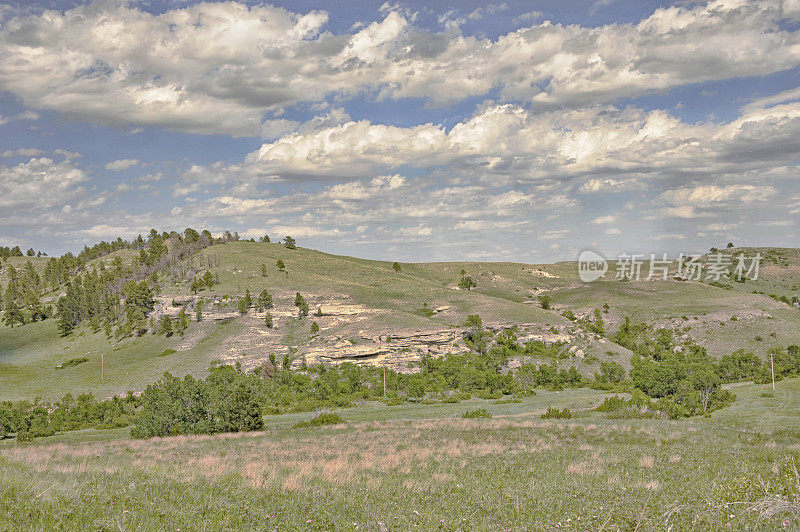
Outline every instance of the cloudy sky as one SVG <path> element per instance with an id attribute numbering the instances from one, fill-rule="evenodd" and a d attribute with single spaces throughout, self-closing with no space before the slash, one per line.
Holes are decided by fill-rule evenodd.
<path id="1" fill-rule="evenodd" d="M 634 0 L 459 2 L 308 1 L 252 2 L 17 0 L 0 2 L 0 243 L 61 252 L 103 239 L 186 227 L 236 230 L 244 237 L 293 235 L 302 246 L 364 257 L 405 260 L 491 260 L 550 261 L 572 259 L 584 248 L 610 253 L 698 251 L 733 241 L 738 245 L 800 245 L 800 0 L 669 2 Z"/>

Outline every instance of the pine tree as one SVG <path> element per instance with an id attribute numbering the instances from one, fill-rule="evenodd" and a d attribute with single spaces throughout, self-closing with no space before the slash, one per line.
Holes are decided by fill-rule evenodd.
<path id="1" fill-rule="evenodd" d="M 6 324 L 13 328 L 15 324 L 24 325 L 25 323 L 25 317 L 20 308 L 17 302 L 17 297 L 15 287 L 11 282 L 6 291 L 3 302 L 4 303 L 3 308 L 4 311 L 3 320 Z"/>
<path id="2" fill-rule="evenodd" d="M 263 420 L 261 412 L 261 408 L 257 399 L 251 391 L 248 385 L 244 382 L 240 382 L 236 388 L 227 398 L 224 402 L 221 409 L 220 416 L 222 421 L 220 429 L 224 432 L 240 432 L 261 430 L 263 427 Z"/>
<path id="3" fill-rule="evenodd" d="M 273 300 L 271 295 L 268 290 L 264 289 L 260 293 L 258 297 L 258 303 L 261 308 L 265 309 L 269 309 L 273 307 Z"/>
<path id="4" fill-rule="evenodd" d="M 80 281 L 76 279 L 67 284 L 65 294 L 57 301 L 58 328 L 62 335 L 66 336 L 79 324 L 83 317 L 82 310 Z"/>
<path id="5" fill-rule="evenodd" d="M 158 330 L 157 328 L 159 334 L 163 334 L 168 337 L 172 336 L 173 332 L 172 321 L 170 317 L 166 315 L 162 315 L 158 323 Z"/>
<path id="6" fill-rule="evenodd" d="M 188 327 L 188 317 L 185 311 L 185 308 L 182 308 L 179 313 L 177 322 L 175 327 L 175 331 L 182 337 L 184 336 L 185 332 Z"/>
<path id="7" fill-rule="evenodd" d="M 308 315 L 309 309 L 308 304 L 303 296 L 298 292 L 296 296 L 294 304 L 298 309 L 298 317 L 303 318 Z"/>

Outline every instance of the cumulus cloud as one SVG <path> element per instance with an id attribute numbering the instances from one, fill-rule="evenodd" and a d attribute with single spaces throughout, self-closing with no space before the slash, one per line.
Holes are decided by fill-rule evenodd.
<path id="1" fill-rule="evenodd" d="M 332 93 L 341 98 L 372 92 L 378 98 L 424 98 L 435 104 L 448 104 L 496 90 L 504 101 L 531 102 L 541 106 L 577 106 L 600 103 L 686 84 L 741 76 L 764 75 L 800 65 L 800 32 L 784 28 L 783 21 L 797 19 L 795 0 L 721 0 L 702 5 L 691 4 L 660 8 L 639 22 L 590 27 L 520 20 L 530 25 L 492 39 L 466 36 L 457 31 L 435 33 L 415 27 L 413 13 L 387 6 L 384 18 L 340 36 L 324 31 L 329 14 L 318 11 L 301 14 L 273 6 L 248 6 L 240 2 L 201 3 L 152 15 L 124 2 L 97 2 L 62 12 L 52 11 L 9 18 L 0 30 L 0 88 L 14 93 L 30 108 L 56 110 L 72 118 L 117 126 L 151 125 L 198 133 L 219 133 L 237 136 L 278 136 L 292 127 L 279 119 L 262 122 L 264 114 L 301 102 L 319 102 Z M 479 9 L 464 17 L 476 19 L 504 7 L 500 4 Z"/>
<path id="2" fill-rule="evenodd" d="M 490 104 L 447 131 L 442 126 L 430 123 L 411 127 L 376 124 L 362 120 L 290 134 L 268 143 L 247 157 L 243 169 L 253 174 L 289 177 L 296 176 L 341 177 L 349 175 L 368 175 L 408 166 L 420 168 L 448 167 L 448 171 L 501 175 L 528 180 L 586 178 L 579 188 L 581 192 L 620 192 L 646 188 L 651 177 L 702 176 L 764 167 L 764 162 L 785 161 L 787 155 L 800 153 L 800 102 L 792 101 L 765 109 L 747 107 L 739 118 L 727 123 L 686 123 L 662 110 L 646 111 L 630 107 L 597 106 L 566 111 L 536 113 L 514 104 Z M 589 177 L 600 172 L 621 177 Z"/>
<path id="3" fill-rule="evenodd" d="M 725 186 L 711 185 L 704 185 L 682 188 L 665 192 L 660 196 L 664 201 L 676 207 L 688 206 L 693 207 L 704 207 L 733 202 L 747 203 L 762 202 L 774 197 L 777 192 L 773 186 L 759 186 L 738 184 Z"/>
<path id="4" fill-rule="evenodd" d="M 58 162 L 48 157 L 35 157 L 14 166 L 0 166 L 0 207 L 8 212 L 33 210 L 42 211 L 53 208 L 61 208 L 70 201 L 82 196 L 84 188 L 80 185 L 88 180 L 88 176 L 67 159 Z"/>
<path id="5" fill-rule="evenodd" d="M 105 169 L 113 171 L 120 171 L 128 169 L 139 164 L 139 159 L 121 159 L 110 162 L 105 165 Z"/>
<path id="6" fill-rule="evenodd" d="M 0 125 L 4 125 L 16 121 L 34 121 L 39 119 L 40 117 L 37 113 L 30 111 L 24 111 L 24 112 L 11 116 L 6 116 L 0 115 Z"/>
<path id="7" fill-rule="evenodd" d="M 0 157 L 8 158 L 13 157 L 35 157 L 40 156 L 46 153 L 42 150 L 34 148 L 21 148 L 16 150 L 7 150 L 0 153 Z"/>

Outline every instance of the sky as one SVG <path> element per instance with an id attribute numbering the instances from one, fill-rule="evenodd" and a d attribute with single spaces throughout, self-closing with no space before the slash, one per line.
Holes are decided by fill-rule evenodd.
<path id="1" fill-rule="evenodd" d="M 232 230 L 247 238 L 294 236 L 300 246 L 367 258 L 407 261 L 482 260 L 549 262 L 574 259 L 586 248 L 604 255 L 697 252 L 725 244 L 800 247 L 800 0 L 728 0 L 676 3 L 640 0 L 460 2 L 309 1 L 263 2 L 0 0 L 0 244 L 39 248 L 53 255 L 119 236 L 129 239 L 151 230 Z"/>

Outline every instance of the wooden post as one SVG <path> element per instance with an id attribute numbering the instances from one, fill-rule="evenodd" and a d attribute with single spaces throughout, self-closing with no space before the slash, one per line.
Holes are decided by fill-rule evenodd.
<path id="1" fill-rule="evenodd" d="M 775 386 L 774 367 L 774 359 L 772 354 L 770 354 L 771 362 L 772 385 L 772 390 L 775 391 Z"/>
<path id="2" fill-rule="evenodd" d="M 384 365 L 383 370 L 383 383 L 384 395 L 384 399 L 388 398 L 387 397 L 386 378 L 386 369 Z"/>

